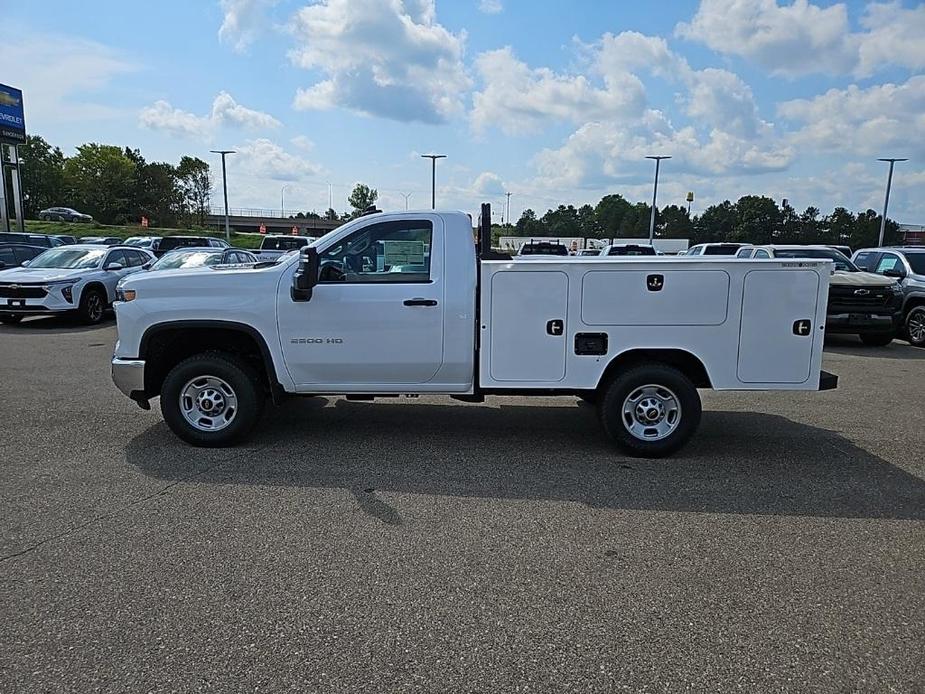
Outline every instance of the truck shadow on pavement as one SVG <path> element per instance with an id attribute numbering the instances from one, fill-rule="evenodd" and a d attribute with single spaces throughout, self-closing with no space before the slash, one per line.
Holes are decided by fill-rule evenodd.
<path id="1" fill-rule="evenodd" d="M 845 335 L 825 336 L 824 352 L 868 358 L 892 359 L 901 360 L 914 360 L 925 359 L 925 350 L 911 345 L 907 342 L 898 338 L 888 345 L 881 347 L 873 347 L 864 345 L 857 337 Z"/>
<path id="2" fill-rule="evenodd" d="M 201 483 L 349 489 L 363 511 L 391 525 L 401 525 L 401 514 L 377 494 L 405 493 L 489 498 L 577 501 L 594 507 L 659 511 L 856 518 L 925 519 L 925 482 L 864 450 L 834 432 L 799 423 L 777 415 L 731 411 L 705 411 L 699 434 L 674 458 L 651 460 L 628 458 L 612 447 L 599 428 L 591 406 L 466 405 L 363 403 L 319 398 L 287 402 L 283 407 L 269 409 L 254 439 L 235 449 L 194 449 L 178 441 L 162 422 L 135 437 L 126 448 L 127 461 L 151 477 L 173 481 L 188 479 Z"/>

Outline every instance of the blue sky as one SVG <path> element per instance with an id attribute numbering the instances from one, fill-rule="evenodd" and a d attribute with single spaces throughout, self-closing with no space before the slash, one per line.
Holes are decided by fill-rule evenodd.
<path id="1" fill-rule="evenodd" d="M 772 0 L 699 0 L 658 3 L 579 1 L 461 0 L 434 3 L 427 0 L 238 0 L 144 3 L 88 0 L 84 2 L 1 3 L 0 18 L 7 38 L 0 48 L 0 81 L 23 89 L 28 129 L 69 152 L 88 140 L 138 147 L 149 160 L 176 161 L 185 153 L 211 160 L 208 149 L 235 148 L 240 152 L 228 160 L 231 205 L 276 208 L 285 185 L 286 208 L 324 210 L 331 185 L 336 209 L 345 209 L 348 190 L 359 180 L 378 188 L 384 208 L 404 207 L 403 193 L 411 193 L 411 207 L 429 206 L 429 165 L 418 154 L 435 150 L 449 157 L 438 165 L 438 205 L 474 211 L 484 199 L 498 206 L 508 190 L 515 220 L 526 206 L 542 211 L 559 203 L 595 202 L 604 194 L 617 191 L 634 200 L 650 198 L 652 170 L 645 154 L 672 154 L 661 170 L 659 203 L 681 202 L 688 189 L 695 192 L 694 210 L 751 192 L 789 199 L 799 210 L 812 203 L 828 213 L 836 204 L 855 210 L 881 206 L 886 171 L 877 156 L 908 156 L 896 169 L 890 216 L 909 223 L 925 223 L 925 5 L 912 2 L 776 2 Z"/>

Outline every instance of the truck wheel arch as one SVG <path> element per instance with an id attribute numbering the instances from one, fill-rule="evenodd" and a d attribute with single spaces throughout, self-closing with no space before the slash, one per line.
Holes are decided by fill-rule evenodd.
<path id="1" fill-rule="evenodd" d="M 249 358 L 264 379 L 274 402 L 279 401 L 283 392 L 269 348 L 263 335 L 250 325 L 231 321 L 213 320 L 183 320 L 156 324 L 147 328 L 140 341 L 138 358 L 146 362 L 145 375 L 145 392 L 148 397 L 158 395 L 166 375 L 176 364 L 195 354 L 210 351 L 228 352 Z"/>
<path id="2" fill-rule="evenodd" d="M 633 348 L 620 353 L 609 362 L 598 382 L 597 389 L 606 386 L 614 376 L 638 365 L 645 364 L 659 363 L 671 366 L 679 370 L 698 388 L 712 388 L 712 383 L 708 371 L 700 358 L 692 353 L 682 349 L 668 348 Z"/>

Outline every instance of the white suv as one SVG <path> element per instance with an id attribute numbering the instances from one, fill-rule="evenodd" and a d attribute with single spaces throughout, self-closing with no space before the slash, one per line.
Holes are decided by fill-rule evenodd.
<path id="1" fill-rule="evenodd" d="M 76 312 L 83 322 L 91 324 L 101 321 L 106 309 L 115 300 L 117 283 L 125 276 L 144 269 L 155 257 L 146 250 L 121 246 L 106 247 L 97 245 L 69 245 L 48 250 L 17 268 L 0 271 L 0 323 L 17 323 L 25 316 L 69 312 Z"/>

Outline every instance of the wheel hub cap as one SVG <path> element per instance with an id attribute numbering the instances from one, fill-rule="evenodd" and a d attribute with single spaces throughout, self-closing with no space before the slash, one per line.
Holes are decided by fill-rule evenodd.
<path id="1" fill-rule="evenodd" d="M 624 400 L 622 415 L 623 423 L 629 433 L 640 440 L 651 441 L 663 439 L 675 431 L 681 420 L 681 408 L 679 399 L 669 388 L 656 384 L 650 384 L 635 389 Z"/>
<path id="2" fill-rule="evenodd" d="M 925 311 L 916 310 L 909 315 L 907 326 L 908 332 L 911 339 L 917 342 L 925 341 Z"/>
<path id="3" fill-rule="evenodd" d="M 230 425 L 237 413 L 237 402 L 236 393 L 226 381 L 214 376 L 202 376 L 191 380 L 180 390 L 179 403 L 181 412 L 188 423 L 199 431 L 218 431 Z"/>

